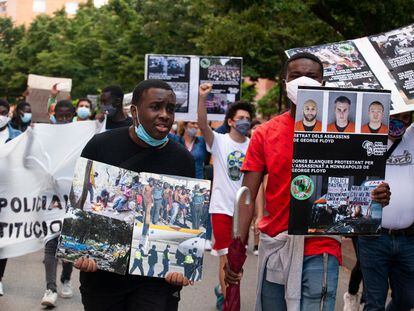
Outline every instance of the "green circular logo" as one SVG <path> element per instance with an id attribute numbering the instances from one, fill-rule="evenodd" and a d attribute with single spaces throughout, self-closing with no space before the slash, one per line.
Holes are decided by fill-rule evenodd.
<path id="1" fill-rule="evenodd" d="M 341 44 L 338 49 L 339 49 L 339 51 L 343 54 L 349 55 L 353 53 L 354 53 L 355 49 L 351 44 L 348 44 L 344 43 L 346 44 Z"/>
<path id="2" fill-rule="evenodd" d="M 200 60 L 200 66 L 205 69 L 206 67 L 207 69 L 210 65 L 210 60 L 206 58 L 204 58 Z"/>
<path id="3" fill-rule="evenodd" d="M 291 185 L 291 193 L 294 198 L 298 200 L 305 200 L 309 198 L 310 198 L 314 191 L 314 184 L 312 180 L 309 176 L 303 175 L 299 175 L 292 180 Z"/>

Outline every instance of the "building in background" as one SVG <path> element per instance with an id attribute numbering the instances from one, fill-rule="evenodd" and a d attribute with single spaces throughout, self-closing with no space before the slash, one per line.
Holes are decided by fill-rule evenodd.
<path id="1" fill-rule="evenodd" d="M 0 0 L 0 17 L 9 17 L 18 25 L 24 24 L 26 25 L 30 24 L 35 17 L 40 14 L 46 14 L 51 15 L 56 11 L 64 8 L 67 14 L 72 15 L 76 14 L 80 4 L 88 2 L 86 0 Z M 99 7 L 107 3 L 109 0 L 92 0 L 95 6 Z"/>

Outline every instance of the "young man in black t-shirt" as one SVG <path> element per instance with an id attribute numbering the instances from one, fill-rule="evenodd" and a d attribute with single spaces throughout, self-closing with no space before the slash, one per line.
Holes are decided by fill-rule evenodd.
<path id="1" fill-rule="evenodd" d="M 102 112 L 106 113 L 107 117 L 106 125 L 106 129 L 110 130 L 118 128 L 131 126 L 133 123 L 132 118 L 126 115 L 123 109 L 123 102 L 124 94 L 121 88 L 116 85 L 104 87 L 100 96 L 100 105 Z M 103 113 L 97 118 L 103 121 Z"/>
<path id="2" fill-rule="evenodd" d="M 147 80 L 140 83 L 134 90 L 131 109 L 134 124 L 130 127 L 119 128 L 97 135 L 90 140 L 82 152 L 82 156 L 87 158 L 138 172 L 146 172 L 190 177 L 194 177 L 195 173 L 193 157 L 185 148 L 172 140 L 168 140 L 167 136 L 174 121 L 176 98 L 174 92 L 167 83 L 157 80 Z M 189 280 L 180 273 L 168 273 L 165 279 L 150 278 L 136 275 L 120 275 L 103 271 L 97 271 L 96 264 L 93 259 L 81 258 L 75 262 L 75 266 L 81 270 L 80 277 L 82 301 L 86 311 L 159 310 L 177 310 L 181 287 L 190 284 Z"/>

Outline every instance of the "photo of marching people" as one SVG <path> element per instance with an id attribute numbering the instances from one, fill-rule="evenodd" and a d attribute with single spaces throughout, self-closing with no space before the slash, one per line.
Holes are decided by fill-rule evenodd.
<path id="1" fill-rule="evenodd" d="M 99 269 L 124 275 L 127 269 L 132 237 L 132 224 L 112 218 L 77 209 L 69 208 L 65 218 L 57 249 L 56 256 L 70 262 L 75 262 L 76 259 L 85 256 L 95 260 Z"/>
<path id="2" fill-rule="evenodd" d="M 137 214 L 134 226 L 130 266 L 130 274 L 136 274 L 153 277 L 164 277 L 168 271 L 181 272 L 190 280 L 195 281 L 200 280 L 202 275 L 202 267 L 205 238 L 205 230 L 204 225 L 206 217 L 209 217 L 208 210 L 210 198 L 210 181 L 145 173 L 141 173 L 140 177 L 143 184 L 143 214 Z"/>
<path id="3" fill-rule="evenodd" d="M 355 234 L 363 232 L 369 232 L 376 233 L 380 228 L 382 213 L 382 209 L 381 205 L 371 200 L 370 193 L 381 181 L 375 178 L 367 177 L 367 180 L 359 182 L 355 176 L 331 177 L 316 175 L 311 176 L 311 178 L 315 185 L 316 191 L 314 196 L 310 198 L 312 204 L 310 221 L 308 233 L 313 234 L 327 234 L 331 233 L 336 234 Z"/>

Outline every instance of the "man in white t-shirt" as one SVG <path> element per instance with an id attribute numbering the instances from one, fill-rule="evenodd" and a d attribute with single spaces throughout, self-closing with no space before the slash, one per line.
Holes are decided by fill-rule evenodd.
<path id="1" fill-rule="evenodd" d="M 364 297 L 365 303 L 364 310 L 384 310 L 390 285 L 392 293 L 392 299 L 387 306 L 386 310 L 410 311 L 414 306 L 414 193 L 413 189 L 414 179 L 414 124 L 412 124 L 412 112 L 408 112 L 395 115 L 390 117 L 388 151 L 392 151 L 387 161 L 385 180 L 389 183 L 392 194 L 390 204 L 383 209 L 382 226 L 381 236 L 366 237 L 362 236 L 358 238 L 358 247 L 360 264 L 364 282 Z"/>
<path id="2" fill-rule="evenodd" d="M 201 85 L 199 91 L 198 118 L 198 124 L 206 142 L 207 150 L 212 153 L 214 170 L 213 186 L 209 212 L 211 214 L 213 231 L 215 241 L 211 253 L 220 257 L 219 275 L 220 285 L 215 288 L 215 292 L 217 296 L 217 302 L 216 306 L 220 311 L 224 299 L 225 291 L 224 272 L 223 268 L 227 260 L 227 251 L 232 239 L 232 227 L 234 206 L 237 190 L 240 189 L 243 175 L 241 169 L 250 140 L 246 137 L 250 129 L 251 120 L 254 112 L 253 106 L 250 103 L 240 102 L 230 105 L 226 114 L 226 125 L 229 129 L 229 133 L 225 134 L 221 134 L 213 131 L 208 125 L 205 101 L 212 88 L 211 84 L 206 83 Z"/>

